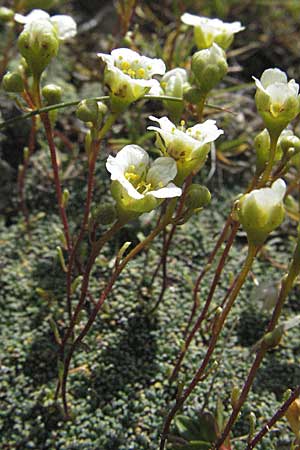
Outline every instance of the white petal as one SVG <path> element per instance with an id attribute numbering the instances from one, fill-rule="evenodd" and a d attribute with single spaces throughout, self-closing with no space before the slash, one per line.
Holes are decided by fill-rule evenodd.
<path id="1" fill-rule="evenodd" d="M 153 191 L 148 192 L 147 195 L 151 195 L 157 198 L 170 198 L 177 197 L 181 196 L 182 192 L 181 188 L 177 187 L 175 184 L 171 183 L 169 183 L 166 187 Z"/>
<path id="2" fill-rule="evenodd" d="M 258 89 L 262 91 L 266 94 L 268 95 L 267 91 L 266 90 L 262 84 L 260 80 L 253 76 L 252 75 L 253 80 L 254 78 L 255 84 L 257 88 Z"/>
<path id="3" fill-rule="evenodd" d="M 175 125 L 165 116 L 161 118 L 157 118 L 153 116 L 149 116 L 149 119 L 153 121 L 158 122 L 162 130 L 170 132 L 174 131 L 174 129 L 176 129 Z M 156 127 L 147 127 L 148 130 L 152 130 L 159 131 L 160 129 Z"/>
<path id="4" fill-rule="evenodd" d="M 169 157 L 158 157 L 152 164 L 147 174 L 146 181 L 153 186 L 158 187 L 162 187 L 166 186 L 169 182 L 175 178 L 177 174 L 177 167 L 176 163 L 174 159 Z"/>
<path id="5" fill-rule="evenodd" d="M 287 82 L 287 75 L 282 71 L 277 68 L 273 68 L 275 69 L 268 69 L 264 71 L 262 75 L 260 80 L 262 85 L 265 89 L 270 85 L 276 82 L 286 84 Z"/>
<path id="6" fill-rule="evenodd" d="M 40 9 L 35 9 L 25 16 L 17 13 L 16 13 L 14 17 L 15 21 L 22 24 L 26 24 L 33 21 L 41 19 L 48 19 L 51 17 L 50 16 L 47 12 Z"/>
<path id="7" fill-rule="evenodd" d="M 150 77 L 156 74 L 159 75 L 163 75 L 165 74 L 166 68 L 165 63 L 161 59 L 145 57 L 146 56 L 139 56 L 140 60 L 139 59 L 139 64 L 140 66 L 145 68 L 146 71 Z"/>
<path id="8" fill-rule="evenodd" d="M 112 178 L 116 174 L 121 172 L 124 173 L 130 166 L 134 167 L 134 173 L 140 174 L 148 167 L 149 163 L 149 158 L 148 154 L 144 149 L 137 145 L 131 144 L 132 145 L 127 145 L 120 150 L 115 157 L 110 156 L 107 161 L 106 168 L 112 174 Z M 117 179 L 116 177 L 111 179 Z"/>
<path id="9" fill-rule="evenodd" d="M 184 13 L 181 17 L 181 21 L 186 24 L 188 25 L 195 26 L 199 26 L 203 24 L 203 18 L 189 13 Z"/>
<path id="10" fill-rule="evenodd" d="M 194 126 L 188 129 L 187 132 L 190 136 L 199 141 L 202 145 L 215 141 L 218 137 L 224 133 L 224 131 L 220 129 L 216 126 L 216 121 L 214 120 L 206 120 L 205 122 L 201 124 L 197 124 Z"/>
<path id="11" fill-rule="evenodd" d="M 284 197 L 286 192 L 286 184 L 283 179 L 277 179 L 272 185 L 272 189 L 276 194 L 278 198 L 278 201 L 283 200 Z"/>
<path id="12" fill-rule="evenodd" d="M 185 69 L 181 68 L 175 68 L 165 73 L 165 75 L 163 76 L 161 81 L 163 82 L 167 82 L 174 77 L 178 77 L 183 81 L 181 82 L 186 82 L 188 78 L 187 72 Z"/>
<path id="13" fill-rule="evenodd" d="M 115 62 L 120 61 L 125 61 L 131 64 L 132 63 L 137 60 L 140 60 L 140 56 L 139 53 L 127 48 L 120 48 L 112 50 L 111 55 L 114 59 Z"/>
<path id="14" fill-rule="evenodd" d="M 299 91 L 299 86 L 295 81 L 294 79 L 293 79 L 288 82 L 288 87 L 293 91 L 295 95 L 298 95 Z"/>
<path id="15" fill-rule="evenodd" d="M 64 40 L 69 39 L 75 36 L 77 32 L 77 27 L 76 23 L 72 17 L 67 15 L 53 15 L 50 20 L 56 28 L 58 36 L 60 40 Z"/>
<path id="16" fill-rule="evenodd" d="M 114 66 L 114 59 L 112 55 L 101 53 L 97 53 L 97 56 L 101 58 L 106 64 L 112 64 L 110 65 Z"/>
<path id="17" fill-rule="evenodd" d="M 147 81 L 151 82 L 151 87 L 148 93 L 148 95 L 157 96 L 163 95 L 163 91 L 158 80 L 152 79 Z M 148 84 L 150 84 L 149 82 Z"/>

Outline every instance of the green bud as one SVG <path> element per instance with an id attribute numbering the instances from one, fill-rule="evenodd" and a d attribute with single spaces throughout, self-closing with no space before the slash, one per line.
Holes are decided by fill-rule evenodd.
<path id="1" fill-rule="evenodd" d="M 6 7 L 0 7 L 0 22 L 9 22 L 13 20 L 14 16 L 14 11 Z"/>
<path id="2" fill-rule="evenodd" d="M 103 118 L 103 115 L 107 112 L 107 108 L 105 104 L 101 102 L 97 102 L 96 100 L 92 100 L 88 99 L 86 100 L 82 100 L 79 104 L 76 111 L 76 116 L 81 120 L 84 122 L 90 122 L 94 124 L 95 125 L 100 124 Z"/>
<path id="3" fill-rule="evenodd" d="M 48 84 L 42 88 L 42 94 L 45 99 L 46 100 L 48 105 L 53 105 L 59 103 L 60 103 L 62 96 L 62 89 L 60 86 L 53 84 Z"/>
<path id="4" fill-rule="evenodd" d="M 27 162 L 29 158 L 29 149 L 28 147 L 24 147 L 23 152 L 23 158 L 24 162 Z"/>
<path id="5" fill-rule="evenodd" d="M 63 193 L 62 194 L 62 205 L 65 209 L 67 207 L 70 195 L 69 191 L 68 189 L 64 189 Z"/>
<path id="6" fill-rule="evenodd" d="M 270 350 L 274 348 L 279 344 L 284 333 L 284 326 L 280 326 L 276 327 L 273 331 L 268 333 L 263 337 L 262 342 L 262 347 L 266 350 Z"/>
<path id="7" fill-rule="evenodd" d="M 235 385 L 232 390 L 231 393 L 231 405 L 234 410 L 238 405 L 238 401 L 240 396 L 240 391 L 239 387 Z"/>
<path id="8" fill-rule="evenodd" d="M 254 147 L 256 151 L 256 167 L 257 173 L 261 173 L 264 169 L 269 159 L 270 151 L 270 136 L 267 129 L 265 129 L 257 135 L 254 140 Z"/>
<path id="9" fill-rule="evenodd" d="M 184 91 L 183 98 L 188 102 L 194 104 L 198 104 L 203 97 L 203 93 L 199 88 L 195 87 L 189 87 Z"/>
<path id="10" fill-rule="evenodd" d="M 185 69 L 180 68 L 176 68 L 169 71 L 162 77 L 161 82 L 161 86 L 163 90 L 165 95 L 176 97 L 182 99 L 183 97 L 184 88 L 187 83 L 187 73 Z M 163 103 L 170 116 L 173 121 L 179 121 L 184 108 L 183 102 L 175 101 L 164 101 Z"/>
<path id="11" fill-rule="evenodd" d="M 37 20 L 26 25 L 18 40 L 18 47 L 21 54 L 25 59 L 34 76 L 38 78 L 40 77 L 42 73 L 49 64 L 52 58 L 56 56 L 59 48 L 59 41 L 54 27 L 49 20 Z"/>
<path id="12" fill-rule="evenodd" d="M 9 72 L 4 75 L 2 82 L 3 89 L 8 92 L 21 93 L 24 89 L 24 85 L 23 80 L 19 72 Z"/>
<path id="13" fill-rule="evenodd" d="M 238 200 L 237 209 L 238 218 L 247 234 L 248 240 L 251 243 L 256 246 L 262 245 L 268 236 L 270 232 L 277 228 L 283 222 L 285 211 L 284 212 L 283 200 L 286 189 L 285 182 L 281 179 L 277 179 L 273 184 L 271 188 L 263 188 L 254 190 L 249 193 L 244 195 Z"/>
<path id="14" fill-rule="evenodd" d="M 185 206 L 189 209 L 195 210 L 206 206 L 210 203 L 211 199 L 211 194 L 207 187 L 197 184 L 191 184 L 187 190 L 186 196 L 185 199 Z"/>
<path id="15" fill-rule="evenodd" d="M 116 210 L 115 205 L 114 205 L 110 203 L 105 203 L 101 205 L 92 210 L 92 213 L 91 213 L 93 221 L 98 224 L 104 225 L 108 225 L 112 223 L 116 220 L 117 214 Z"/>
<path id="16" fill-rule="evenodd" d="M 225 54 L 223 50 L 216 44 L 213 44 L 210 48 L 196 52 L 192 58 L 191 69 L 195 77 L 197 83 L 201 91 L 206 94 L 216 86 L 222 79 L 228 71 L 228 67 Z"/>

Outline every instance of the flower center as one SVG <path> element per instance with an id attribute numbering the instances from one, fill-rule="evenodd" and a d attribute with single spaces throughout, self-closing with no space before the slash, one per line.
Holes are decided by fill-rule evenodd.
<path id="1" fill-rule="evenodd" d="M 145 173 L 139 174 L 135 172 L 134 173 L 135 166 L 131 166 L 127 169 L 129 170 L 124 174 L 125 178 L 129 181 L 140 194 L 144 195 L 148 192 L 152 190 L 153 190 L 152 184 L 151 183 L 147 183 L 145 179 Z"/>
<path id="2" fill-rule="evenodd" d="M 124 61 L 122 57 L 120 55 L 119 57 L 119 61 L 117 61 L 117 67 L 124 73 L 134 79 L 148 79 L 148 75 L 146 70 L 142 67 L 139 67 L 138 61 L 134 61 L 132 64 L 127 61 Z M 152 67 L 147 67 L 148 70 L 152 69 L 150 68 Z"/>

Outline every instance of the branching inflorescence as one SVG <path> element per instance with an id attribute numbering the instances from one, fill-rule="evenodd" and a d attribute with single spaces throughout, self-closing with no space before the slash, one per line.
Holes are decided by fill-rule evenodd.
<path id="1" fill-rule="evenodd" d="M 104 83 L 108 90 L 108 96 L 61 104 L 61 88 L 53 84 L 42 86 L 42 75 L 58 52 L 62 41 L 76 38 L 76 24 L 71 17 L 63 15 L 50 16 L 46 11 L 34 10 L 25 16 L 17 10 L 15 14 L 6 14 L 6 21 L 25 25 L 18 38 L 18 49 L 23 58 L 17 71 L 9 72 L 3 78 L 3 89 L 18 96 L 18 103 L 26 113 L 23 118 L 31 117 L 32 125 L 28 149 L 24 151 L 24 161 L 19 174 L 20 202 L 29 231 L 31 226 L 24 193 L 24 185 L 30 158 L 34 151 L 37 128 L 42 124 L 49 147 L 57 202 L 61 223 L 64 246 L 58 246 L 58 253 L 65 276 L 65 306 L 68 318 L 62 327 L 52 323 L 58 350 L 58 377 L 56 397 L 61 397 L 66 418 L 70 417 L 67 395 L 67 382 L 73 355 L 85 338 L 114 285 L 129 262 L 149 246 L 158 235 L 164 234 L 162 256 L 154 274 L 154 279 L 162 265 L 165 282 L 167 274 L 168 253 L 178 227 L 200 212 L 210 203 L 210 193 L 207 188 L 195 182 L 194 178 L 203 167 L 214 144 L 220 136 L 226 139 L 226 131 L 219 128 L 215 120 L 203 120 L 207 98 L 225 76 L 228 69 L 226 51 L 233 41 L 234 34 L 244 29 L 238 21 L 231 24 L 186 13 L 182 17 L 183 24 L 194 27 L 195 43 L 199 50 L 192 55 L 190 66 L 174 68 L 166 72 L 166 64 L 160 59 L 146 57 L 129 48 L 114 49 L 110 54 L 98 53 L 99 63 L 104 63 Z M 219 338 L 256 257 L 270 234 L 281 225 L 285 215 L 284 201 L 291 177 L 284 180 L 289 172 L 297 177 L 290 182 L 298 184 L 300 141 L 291 130 L 286 129 L 299 112 L 299 85 L 293 80 L 288 81 L 285 73 L 276 68 L 265 70 L 260 80 L 255 79 L 257 109 L 267 128 L 255 137 L 256 162 L 255 173 L 248 189 L 235 200 L 224 226 L 206 265 L 201 263 L 201 271 L 195 279 L 193 306 L 184 334 L 184 343 L 178 354 L 169 382 L 175 383 L 191 343 L 206 321 L 210 323 L 208 343 L 204 357 L 189 383 L 183 387 L 179 383 L 176 399 L 167 414 L 161 436 L 160 450 L 164 449 L 167 441 L 172 439 L 170 432 L 171 425 L 198 384 L 211 375 L 214 365 L 213 355 L 219 343 Z M 72 193 L 63 188 L 54 136 L 57 109 L 77 104 L 77 117 L 86 124 L 85 147 L 88 171 L 86 181 L 86 197 L 81 220 L 77 224 L 77 231 L 73 231 L 67 212 L 68 201 Z M 95 170 L 104 138 L 114 131 L 114 124 L 130 106 L 146 98 L 161 100 L 167 114 L 160 117 L 148 116 L 152 124 L 147 128 L 156 134 L 155 151 L 158 157 L 153 160 L 145 149 L 135 143 L 128 144 L 106 159 L 106 168 L 111 180 L 111 200 L 94 207 Z M 257 345 L 255 357 L 242 389 L 233 391 L 232 410 L 222 427 L 216 427 L 212 440 L 179 440 L 175 448 L 211 448 L 230 449 L 232 428 L 244 404 L 260 365 L 266 353 L 278 345 L 285 330 L 280 324 L 280 316 L 284 303 L 300 271 L 299 237 L 288 270 L 282 280 L 272 317 L 264 335 Z M 106 244 L 128 223 L 153 210 L 160 210 L 159 219 L 145 238 L 134 247 L 126 242 L 118 252 L 107 283 L 96 298 L 91 295 L 90 282 L 95 262 Z M 212 308 L 212 300 L 240 225 L 247 235 L 248 252 L 242 268 L 230 285 L 224 298 L 218 301 L 217 307 Z M 295 418 L 298 405 L 299 385 L 270 421 L 271 426 L 286 413 L 296 437 L 295 446 L 299 441 L 300 424 Z M 208 296 L 204 302 L 198 298 L 202 280 L 211 269 L 213 261 L 219 259 Z M 253 448 L 267 432 L 264 427 L 257 435 L 249 434 L 247 448 Z M 84 263 L 78 259 L 78 251 L 83 243 L 88 243 L 88 253 Z M 92 300 L 86 321 L 81 314 L 91 296 Z M 158 307 L 168 284 L 164 283 L 164 288 L 154 309 Z M 79 288 L 79 298 L 74 295 L 74 284 Z M 107 228 L 99 234 L 98 225 Z"/>

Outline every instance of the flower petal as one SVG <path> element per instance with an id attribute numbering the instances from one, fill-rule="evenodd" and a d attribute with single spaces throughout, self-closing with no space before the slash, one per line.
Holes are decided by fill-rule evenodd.
<path id="1" fill-rule="evenodd" d="M 155 187 L 162 187 L 166 186 L 169 182 L 175 178 L 177 174 L 177 167 L 176 163 L 174 159 L 169 157 L 158 157 L 152 164 L 147 174 L 146 181 Z"/>
<path id="2" fill-rule="evenodd" d="M 69 39 L 73 37 L 77 34 L 77 27 L 76 23 L 72 17 L 67 15 L 55 15 L 50 18 L 51 21 L 54 25 L 57 31 L 58 36 L 60 40 L 65 40 Z"/>
<path id="3" fill-rule="evenodd" d="M 40 9 L 35 9 L 25 16 L 17 13 L 16 13 L 14 17 L 15 21 L 21 24 L 26 24 L 36 20 L 45 19 L 50 19 L 50 15 L 47 12 Z"/>
<path id="4" fill-rule="evenodd" d="M 270 85 L 274 83 L 282 83 L 286 84 L 287 82 L 287 77 L 286 73 L 277 68 L 272 68 L 274 69 L 268 69 L 264 71 L 260 79 L 260 81 L 262 85 L 265 89 Z"/>
<path id="5" fill-rule="evenodd" d="M 149 191 L 147 194 L 147 195 L 151 195 L 157 198 L 170 198 L 177 197 L 181 196 L 182 192 L 182 189 L 178 187 L 173 183 L 169 183 L 166 187 L 153 191 Z"/>

